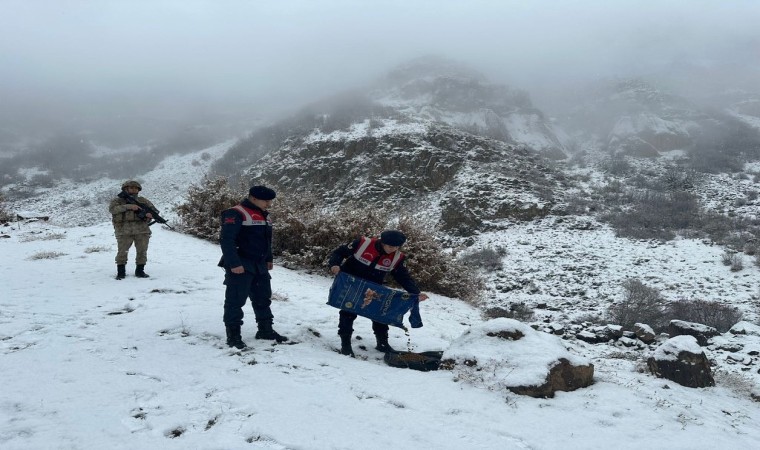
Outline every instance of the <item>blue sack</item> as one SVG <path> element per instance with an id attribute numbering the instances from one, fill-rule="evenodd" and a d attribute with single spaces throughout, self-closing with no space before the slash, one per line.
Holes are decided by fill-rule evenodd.
<path id="1" fill-rule="evenodd" d="M 419 295 L 386 287 L 340 271 L 335 278 L 331 287 L 327 304 L 336 308 L 357 314 L 375 321 L 407 330 L 403 323 L 403 316 L 413 307 L 418 304 Z"/>

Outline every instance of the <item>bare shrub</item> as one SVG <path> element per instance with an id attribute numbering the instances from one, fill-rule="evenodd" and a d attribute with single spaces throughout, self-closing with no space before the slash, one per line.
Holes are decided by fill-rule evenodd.
<path id="1" fill-rule="evenodd" d="M 736 255 L 732 252 L 728 251 L 726 251 L 721 255 L 721 260 L 722 264 L 726 266 L 730 266 L 732 263 Z"/>
<path id="2" fill-rule="evenodd" d="M 614 179 L 600 187 L 599 192 L 604 196 L 609 198 L 612 194 L 616 195 L 624 193 L 624 185 L 620 180 Z"/>
<path id="3" fill-rule="evenodd" d="M 701 231 L 710 237 L 716 243 L 730 245 L 734 241 L 735 231 L 744 227 L 739 220 L 716 213 L 712 212 L 706 212 L 701 219 Z"/>
<path id="4" fill-rule="evenodd" d="M 730 270 L 734 272 L 743 270 L 743 262 L 741 256 L 737 253 L 731 251 L 727 251 L 723 253 L 721 259 L 722 265 L 730 266 Z"/>
<path id="5" fill-rule="evenodd" d="M 623 282 L 622 286 L 624 290 L 623 299 L 619 302 L 612 305 L 608 308 L 607 314 L 609 322 L 621 325 L 626 329 L 631 330 L 636 322 L 645 323 L 657 329 L 663 327 L 666 322 L 664 322 L 666 302 L 657 289 L 646 286 L 640 281 L 636 279 L 629 279 Z"/>
<path id="6" fill-rule="evenodd" d="M 730 251 L 735 253 L 737 252 L 744 251 L 747 247 L 752 252 L 752 247 L 757 239 L 752 233 L 744 231 L 730 231 L 723 238 L 721 244 L 726 246 Z M 734 221 L 735 224 L 740 224 L 742 221 Z"/>
<path id="7" fill-rule="evenodd" d="M 693 300 L 682 299 L 667 305 L 665 312 L 668 322 L 671 320 L 681 320 L 698 323 L 710 326 L 715 328 L 722 333 L 727 332 L 731 327 L 742 319 L 742 312 L 737 308 L 717 302 L 712 302 L 699 299 L 691 299 Z"/>
<path id="8" fill-rule="evenodd" d="M 324 269 L 330 253 L 340 245 L 358 238 L 363 235 L 372 236 L 379 235 L 386 225 L 387 217 L 385 211 L 375 208 L 369 209 L 348 205 L 338 210 L 322 208 L 322 201 L 313 196 L 305 195 L 292 195 L 282 194 L 271 208 L 275 229 L 273 240 L 273 253 L 281 259 L 281 263 L 286 266 L 314 269 Z"/>
<path id="9" fill-rule="evenodd" d="M 509 308 L 493 307 L 489 308 L 484 311 L 484 316 L 489 319 L 496 318 L 509 318 L 524 322 L 529 322 L 533 320 L 535 316 L 535 311 L 523 302 L 518 303 L 513 303 L 509 305 Z"/>
<path id="10" fill-rule="evenodd" d="M 52 240 L 62 240 L 66 238 L 66 233 L 46 233 L 44 234 L 33 234 L 25 236 L 20 239 L 21 242 L 43 241 Z"/>
<path id="11" fill-rule="evenodd" d="M 630 163 L 625 156 L 621 155 L 613 155 L 608 159 L 602 162 L 601 166 L 602 170 L 610 174 L 615 175 L 623 175 L 627 174 L 632 171 L 632 167 Z"/>
<path id="12" fill-rule="evenodd" d="M 597 206 L 593 199 L 585 192 L 573 193 L 565 196 L 566 210 L 568 214 L 583 215 L 595 210 Z"/>
<path id="13" fill-rule="evenodd" d="M 659 181 L 668 191 L 688 190 L 694 188 L 698 178 L 696 170 L 692 168 L 686 168 L 674 165 L 672 165 L 667 167 L 665 171 L 660 177 Z"/>
<path id="14" fill-rule="evenodd" d="M 0 195 L 0 223 L 3 223 L 8 222 L 12 220 L 13 216 L 6 208 L 5 199 L 1 192 Z"/>
<path id="15" fill-rule="evenodd" d="M 452 257 L 450 252 L 443 248 L 436 238 L 436 230 L 434 226 L 409 216 L 400 218 L 398 225 L 398 229 L 405 233 L 408 239 L 403 251 L 409 255 L 406 264 L 421 289 L 439 293 L 447 296 L 460 298 L 474 304 L 478 301 L 479 296 L 484 287 L 483 281 L 472 268 L 462 265 Z"/>
<path id="16" fill-rule="evenodd" d="M 54 251 L 42 251 L 44 252 L 39 252 L 32 255 L 27 259 L 31 260 L 52 259 L 53 259 L 57 258 L 61 256 L 65 256 L 67 254 L 63 253 Z"/>
<path id="17" fill-rule="evenodd" d="M 700 220 L 700 208 L 695 195 L 684 191 L 678 191 L 667 193 L 661 193 L 649 190 L 631 195 L 632 206 L 617 213 L 608 213 L 603 216 L 615 229 L 618 236 L 639 239 L 652 239 L 669 240 L 674 238 L 677 231 L 698 227 Z"/>
<path id="18" fill-rule="evenodd" d="M 178 228 L 183 232 L 214 242 L 218 242 L 220 227 L 221 212 L 235 205 L 245 197 L 248 189 L 242 183 L 237 191 L 231 188 L 226 178 L 222 177 L 216 178 L 205 178 L 201 183 L 190 186 L 185 197 L 185 201 L 175 208 L 179 218 Z"/>
<path id="19" fill-rule="evenodd" d="M 110 251 L 110 248 L 105 246 L 91 246 L 93 247 L 88 247 L 83 251 L 86 253 L 95 253 L 107 251 Z"/>
<path id="20" fill-rule="evenodd" d="M 506 255 L 506 249 L 500 247 L 494 248 L 486 248 L 473 251 L 460 256 L 459 261 L 464 265 L 468 265 L 474 267 L 483 269 L 490 272 L 494 272 L 500 270 L 503 266 L 502 258 Z"/>

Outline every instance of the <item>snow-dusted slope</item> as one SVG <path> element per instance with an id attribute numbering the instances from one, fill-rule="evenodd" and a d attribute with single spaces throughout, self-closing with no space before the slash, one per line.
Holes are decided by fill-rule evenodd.
<path id="1" fill-rule="evenodd" d="M 121 190 L 121 185 L 125 180 L 103 178 L 85 182 L 75 182 L 71 180 L 64 180 L 49 188 L 38 188 L 33 197 L 21 200 L 10 200 L 7 205 L 8 209 L 22 214 L 36 216 L 40 215 L 49 216 L 52 223 L 69 226 L 80 226 L 99 223 L 110 219 L 108 204 Z M 139 194 L 151 200 L 166 220 L 172 220 L 175 216 L 173 208 L 182 198 L 190 184 L 200 182 L 208 172 L 210 165 L 222 155 L 234 142 L 228 141 L 203 150 L 183 155 L 172 155 L 167 157 L 154 169 L 147 173 L 133 176 L 143 185 L 143 191 Z"/>
<path id="2" fill-rule="evenodd" d="M 599 141 L 607 152 L 627 154 L 638 157 L 657 157 L 673 150 L 689 150 L 695 147 L 715 147 L 726 146 L 732 149 L 737 145 L 752 146 L 760 145 L 760 138 L 740 129 L 739 124 L 743 123 L 757 128 L 757 96 L 750 93 L 732 93 L 735 101 L 724 106 L 705 106 L 674 94 L 642 79 L 616 79 L 607 81 L 600 81 L 589 87 L 567 94 L 566 106 L 558 108 L 558 114 L 564 117 L 560 125 L 581 141 Z M 711 98 L 712 105 L 719 105 L 727 100 L 722 98 Z M 747 135 L 737 140 L 736 135 L 741 133 Z"/>
<path id="3" fill-rule="evenodd" d="M 376 86 L 370 96 L 379 103 L 409 115 L 446 124 L 459 129 L 479 135 L 526 147 L 550 158 L 562 159 L 566 157 L 565 149 L 558 137 L 559 133 L 541 111 L 532 106 L 528 93 L 502 85 L 489 83 L 483 76 L 472 70 L 443 59 L 429 57 L 413 60 L 394 69 Z"/>
<path id="4" fill-rule="evenodd" d="M 444 229 L 454 234 L 472 235 L 479 227 L 480 222 L 510 218 L 524 219 L 547 214 L 554 203 L 553 193 L 560 190 L 560 178 L 545 160 L 534 153 L 497 140 L 484 138 L 422 119 L 401 122 L 390 119 L 375 119 L 351 126 L 350 130 L 327 133 L 316 131 L 300 140 L 293 140 L 263 157 L 248 173 L 250 178 L 259 178 L 293 192 L 302 192 L 317 196 L 330 204 L 361 201 L 371 205 L 387 205 L 412 211 L 416 214 L 430 217 Z"/>
<path id="5" fill-rule="evenodd" d="M 492 277 L 493 294 L 486 299 L 486 306 L 504 306 L 513 303 L 544 304 L 558 311 L 538 310 L 538 318 L 567 323 L 570 319 L 602 315 L 611 304 L 622 299 L 624 281 L 630 278 L 640 280 L 648 286 L 658 289 L 666 299 L 673 301 L 684 299 L 715 301 L 738 307 L 745 312 L 748 320 L 759 320 L 757 304 L 760 299 L 760 271 L 754 264 L 754 258 L 740 253 L 745 269 L 734 273 L 720 261 L 725 249 L 697 239 L 678 239 L 664 243 L 657 241 L 638 241 L 615 237 L 614 231 L 589 217 L 560 218 L 550 217 L 529 223 L 516 224 L 505 231 L 484 233 L 479 236 L 478 248 L 504 248 L 507 253 L 503 260 L 504 268 Z"/>
<path id="6" fill-rule="evenodd" d="M 26 223 L 3 229 L 11 237 L 0 240 L 0 358 L 3 393 L 0 403 L 0 446 L 4 449 L 57 448 L 79 449 L 216 448 L 326 449 L 331 448 L 461 449 L 654 448 L 695 449 L 718 443 L 727 448 L 753 448 L 760 439 L 758 407 L 748 396 L 753 384 L 740 374 L 717 370 L 717 387 L 692 390 L 639 371 L 639 362 L 646 352 L 630 353 L 614 347 L 556 340 L 575 354 L 590 359 L 595 366 L 595 385 L 546 400 L 520 396 L 470 380 L 457 381 L 449 371 L 421 372 L 387 367 L 373 348 L 370 320 L 356 320 L 357 359 L 338 354 L 337 311 L 325 304 L 330 278 L 277 268 L 273 272 L 275 328 L 296 342 L 291 346 L 255 341 L 249 308 L 242 334 L 252 347 L 243 353 L 228 349 L 223 342 L 221 271 L 215 265 L 220 250 L 213 244 L 159 228 L 153 235 L 148 268 L 151 279 L 112 279 L 114 244 L 109 223 L 77 228 L 60 228 L 40 223 Z M 425 327 L 410 332 L 414 350 L 444 350 L 473 324 L 481 322 L 479 312 L 457 300 L 434 296 L 421 306 Z M 760 337 L 746 336 L 734 339 L 748 350 L 757 349 Z M 391 330 L 391 344 L 403 348 L 408 340 L 399 329 Z"/>

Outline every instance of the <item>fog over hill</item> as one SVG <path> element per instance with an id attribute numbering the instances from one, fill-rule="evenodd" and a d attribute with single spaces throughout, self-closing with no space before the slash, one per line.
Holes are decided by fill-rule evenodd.
<path id="1" fill-rule="evenodd" d="M 0 3 L 0 98 L 0 152 L 24 150 L 26 143 L 63 132 L 73 134 L 87 133 L 100 145 L 144 144 L 193 125 L 215 126 L 227 138 L 252 129 L 243 123 L 258 118 L 274 118 L 333 93 L 369 84 L 379 73 L 422 54 L 437 54 L 459 60 L 485 74 L 491 82 L 529 92 L 536 107 L 552 116 L 554 99 L 588 81 L 610 77 L 641 77 L 662 82 L 664 88 L 692 98 L 706 98 L 733 89 L 759 93 L 756 26 L 760 13 L 757 2 L 738 0 L 723 2 L 701 1 L 644 2 L 635 1 L 535 2 L 476 0 L 464 6 L 458 2 L 422 0 L 411 3 L 394 0 L 375 2 L 372 7 L 347 0 L 278 2 L 188 1 L 165 0 L 153 2 L 88 1 L 38 2 L 7 0 Z"/>

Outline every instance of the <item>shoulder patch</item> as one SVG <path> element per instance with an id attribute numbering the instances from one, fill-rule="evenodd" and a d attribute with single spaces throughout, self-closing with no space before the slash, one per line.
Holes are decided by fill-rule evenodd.
<path id="1" fill-rule="evenodd" d="M 233 217 L 225 217 L 223 223 L 224 224 L 234 224 L 236 221 L 237 220 Z"/>

